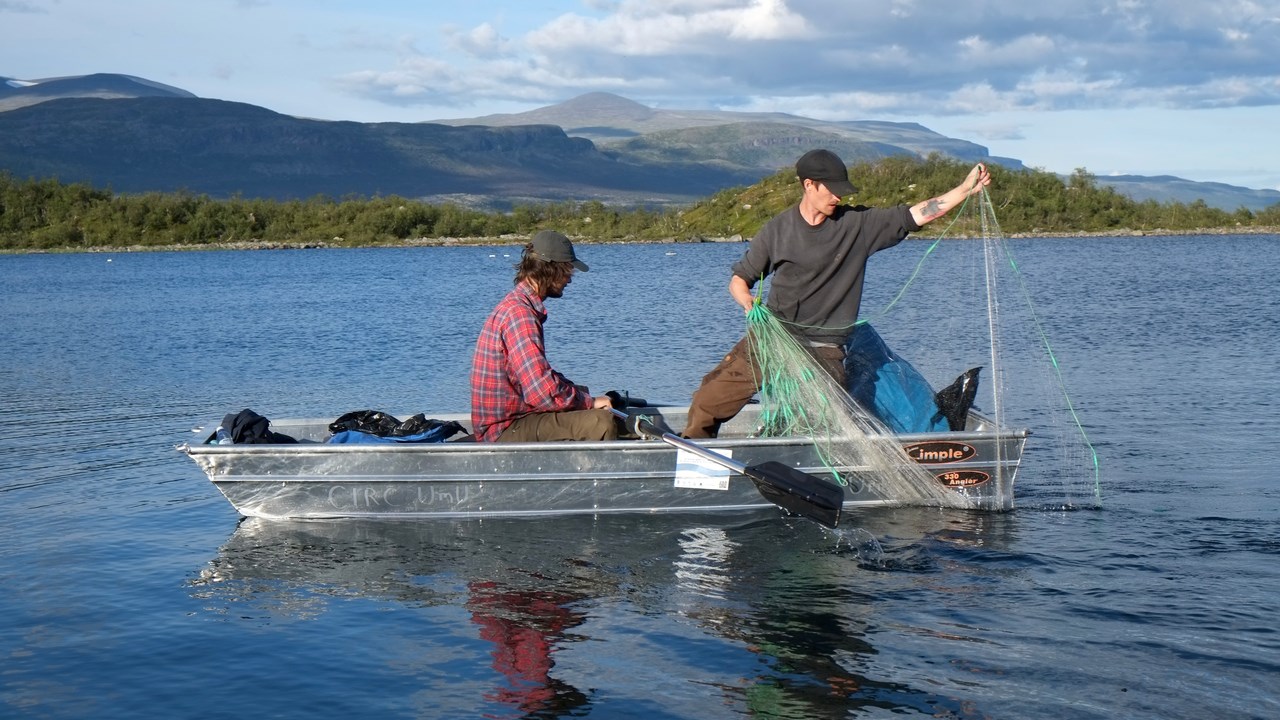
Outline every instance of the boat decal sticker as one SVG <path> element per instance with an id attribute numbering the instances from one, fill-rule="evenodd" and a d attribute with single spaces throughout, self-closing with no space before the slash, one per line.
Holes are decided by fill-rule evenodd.
<path id="1" fill-rule="evenodd" d="M 935 477 L 944 485 L 951 488 L 967 488 L 982 485 L 990 480 L 990 475 L 986 472 L 975 470 L 952 470 L 936 474 Z"/>
<path id="2" fill-rule="evenodd" d="M 977 453 L 976 448 L 971 444 L 955 441 L 927 441 L 906 445 L 902 447 L 908 456 L 918 463 L 948 463 L 964 461 L 973 458 Z"/>

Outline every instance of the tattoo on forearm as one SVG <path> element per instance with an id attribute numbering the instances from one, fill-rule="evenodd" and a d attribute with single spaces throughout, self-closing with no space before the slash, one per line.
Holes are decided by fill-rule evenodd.
<path id="1" fill-rule="evenodd" d="M 945 214 L 944 204 L 940 198 L 933 198 L 926 201 L 922 210 L 922 215 L 927 219 L 933 219 Z"/>

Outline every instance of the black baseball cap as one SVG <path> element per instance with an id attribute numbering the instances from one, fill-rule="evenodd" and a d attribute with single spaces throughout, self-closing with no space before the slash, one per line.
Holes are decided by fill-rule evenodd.
<path id="1" fill-rule="evenodd" d="M 532 240 L 532 254 L 540 260 L 554 262 L 571 262 L 579 271 L 589 271 L 588 265 L 577 259 L 571 242 L 564 234 L 550 230 L 544 230 L 536 233 Z"/>
<path id="2" fill-rule="evenodd" d="M 846 197 L 856 193 L 857 189 L 849 180 L 846 166 L 836 154 L 826 149 L 816 149 L 806 153 L 796 162 L 796 170 L 799 180 L 809 179 L 822 182 L 835 196 Z"/>

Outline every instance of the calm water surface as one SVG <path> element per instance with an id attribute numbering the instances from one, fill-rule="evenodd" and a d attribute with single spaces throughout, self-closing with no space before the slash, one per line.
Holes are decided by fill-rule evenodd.
<path id="1" fill-rule="evenodd" d="M 1012 242 L 1085 428 L 1102 458 L 1101 505 L 1060 480 L 1061 466 L 1030 454 L 1018 485 L 1019 509 L 1002 515 L 903 507 L 852 514 L 838 532 L 776 514 L 399 523 L 243 521 L 175 445 L 192 438 L 191 430 L 246 406 L 278 418 L 371 408 L 408 413 L 466 407 L 470 351 L 483 317 L 511 283 L 512 248 L 451 248 L 0 257 L 0 716 L 43 718 L 398 717 L 803 718 L 1280 718 L 1280 502 L 1274 454 L 1280 375 L 1280 237 L 1042 239 Z M 590 266 L 551 307 L 547 339 L 554 363 L 578 382 L 681 404 L 743 327 L 725 292 L 729 268 L 744 245 L 604 245 L 579 248 Z M 908 271 L 920 252 L 897 248 L 875 259 L 884 278 Z"/>

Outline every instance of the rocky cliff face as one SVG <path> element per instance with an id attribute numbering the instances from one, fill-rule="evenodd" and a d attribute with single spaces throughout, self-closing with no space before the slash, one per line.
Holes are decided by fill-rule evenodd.
<path id="1" fill-rule="evenodd" d="M 150 97 L 114 100 L 82 98 L 52 100 L 0 114 L 0 168 L 18 177 L 50 177 L 128 192 L 184 190 L 214 196 L 244 195 L 286 199 L 324 194 L 337 197 L 397 194 L 409 197 L 455 194 L 556 198 L 597 197 L 612 191 L 651 193 L 657 198 L 688 199 L 757 179 L 721 169 L 665 163 L 635 162 L 599 151 L 589 140 L 570 137 L 556 125 L 531 125 L 494 128 L 423 123 L 359 123 L 299 119 L 251 105 L 196 98 Z"/>

